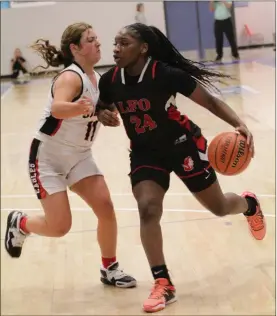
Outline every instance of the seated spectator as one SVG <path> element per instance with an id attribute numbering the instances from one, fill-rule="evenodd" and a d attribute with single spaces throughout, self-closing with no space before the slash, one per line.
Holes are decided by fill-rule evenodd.
<path id="1" fill-rule="evenodd" d="M 11 65 L 12 71 L 11 78 L 13 79 L 17 79 L 20 73 L 21 70 L 26 77 L 26 75 L 28 76 L 29 74 L 27 70 L 26 64 L 26 60 L 23 57 L 21 52 L 19 48 L 16 48 L 14 52 L 14 57 L 11 61 Z"/>

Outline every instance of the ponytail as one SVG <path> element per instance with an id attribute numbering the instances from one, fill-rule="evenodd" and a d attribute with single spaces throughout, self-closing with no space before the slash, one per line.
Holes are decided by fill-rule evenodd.
<path id="1" fill-rule="evenodd" d="M 39 39 L 30 47 L 39 54 L 43 59 L 46 63 L 46 66 L 37 66 L 47 70 L 50 66 L 53 67 L 59 67 L 60 65 L 64 65 L 64 67 L 68 67 L 72 62 L 73 60 L 70 58 L 66 58 L 62 52 L 61 50 L 57 50 L 56 46 L 50 45 L 48 40 Z"/>

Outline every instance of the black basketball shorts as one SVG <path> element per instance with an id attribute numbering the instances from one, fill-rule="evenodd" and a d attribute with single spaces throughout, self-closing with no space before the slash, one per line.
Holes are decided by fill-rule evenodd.
<path id="1" fill-rule="evenodd" d="M 129 174 L 131 181 L 132 187 L 141 182 L 147 180 L 151 180 L 157 183 L 166 191 L 168 190 L 170 182 L 170 176 L 171 172 L 174 172 L 188 188 L 190 192 L 195 193 L 204 190 L 212 185 L 217 179 L 216 174 L 209 162 L 207 156 L 207 140 L 202 136 L 197 139 L 195 138 L 188 138 L 185 134 L 182 138 L 181 136 L 170 149 L 166 150 L 161 154 L 153 151 L 146 151 L 132 150 L 130 154 L 130 159 L 131 171 Z"/>

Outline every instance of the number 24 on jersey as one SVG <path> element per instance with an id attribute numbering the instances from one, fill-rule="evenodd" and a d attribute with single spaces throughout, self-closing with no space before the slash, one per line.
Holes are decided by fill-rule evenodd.
<path id="1" fill-rule="evenodd" d="M 157 127 L 157 123 L 151 118 L 151 116 L 145 113 L 144 115 L 143 113 L 143 118 L 141 118 L 135 115 L 132 115 L 130 118 L 130 122 L 135 125 L 135 129 L 137 134 L 141 134 L 146 132 L 147 129 L 151 131 Z"/>

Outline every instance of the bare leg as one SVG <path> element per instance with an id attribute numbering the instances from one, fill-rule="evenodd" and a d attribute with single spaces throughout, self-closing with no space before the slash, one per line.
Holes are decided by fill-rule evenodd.
<path id="1" fill-rule="evenodd" d="M 133 187 L 133 192 L 138 204 L 140 219 L 140 226 L 141 240 L 155 281 L 155 285 L 152 290 L 150 296 L 145 301 L 143 305 L 144 311 L 149 312 L 155 312 L 164 309 L 166 304 L 172 303 L 176 301 L 175 291 L 175 287 L 172 285 L 165 262 L 163 250 L 163 240 L 160 222 L 163 210 L 162 206 L 165 193 L 164 189 L 155 182 L 148 180 L 140 182 Z"/>
<path id="2" fill-rule="evenodd" d="M 72 221 L 70 207 L 67 194 L 66 192 L 59 192 L 52 195 L 47 195 L 46 198 L 42 199 L 41 202 L 45 215 L 39 216 L 28 216 L 25 223 L 26 232 L 32 233 L 43 236 L 52 237 L 60 237 L 65 235 L 70 230 Z"/>
<path id="3" fill-rule="evenodd" d="M 67 193 L 63 191 L 52 195 L 47 195 L 41 202 L 45 215 L 41 216 L 28 216 L 22 212 L 18 211 L 14 211 L 9 214 L 7 221 L 7 225 L 5 239 L 5 248 L 11 257 L 20 257 L 25 239 L 29 233 L 34 233 L 38 235 L 50 237 L 60 237 L 65 235 L 71 228 L 71 213 L 69 205 Z"/>
<path id="4" fill-rule="evenodd" d="M 244 214 L 247 220 L 251 234 L 255 239 L 260 240 L 264 239 L 266 232 L 266 223 L 259 202 L 257 198 L 254 194 L 250 192 L 246 192 L 241 196 L 233 193 L 229 193 L 223 194 L 220 187 L 218 180 L 208 188 L 200 192 L 194 194 L 197 200 L 205 207 L 217 216 L 221 216 L 239 214 Z"/>
<path id="5" fill-rule="evenodd" d="M 148 260 L 151 267 L 156 266 L 164 265 L 165 261 L 163 251 L 163 241 L 161 228 L 160 223 L 161 216 L 163 211 L 162 206 L 165 193 L 161 186 L 152 181 L 142 181 L 136 185 L 133 189 L 133 193 L 137 201 L 139 210 L 140 218 L 140 228 L 141 240 Z"/>
<path id="6" fill-rule="evenodd" d="M 103 176 L 97 175 L 95 176 L 91 176 L 83 179 L 78 182 L 71 187 L 71 190 L 77 194 L 91 207 L 98 219 L 97 235 L 98 239 L 99 245 L 101 249 L 102 256 L 106 258 L 112 258 L 116 256 L 117 232 L 117 225 L 116 218 L 114 210 L 109 191 Z"/>
<path id="7" fill-rule="evenodd" d="M 223 193 L 219 184 L 217 180 L 208 188 L 200 192 L 194 194 L 197 200 L 205 207 L 217 216 L 223 216 L 231 214 L 236 214 L 245 213 L 248 209 L 248 204 L 246 199 L 234 193 L 229 193 L 223 194 Z"/>
<path id="8" fill-rule="evenodd" d="M 74 184 L 71 188 L 77 194 L 91 207 L 98 219 L 97 236 L 99 245 L 101 250 L 103 267 L 101 269 L 101 281 L 105 284 L 111 285 L 124 288 L 128 288 L 136 286 L 136 280 L 131 276 L 123 272 L 119 267 L 119 265 L 116 259 L 117 233 L 117 224 L 114 210 L 109 191 L 103 176 L 101 175 L 96 175 L 87 177 Z"/>

